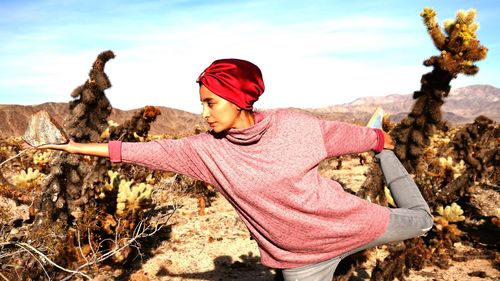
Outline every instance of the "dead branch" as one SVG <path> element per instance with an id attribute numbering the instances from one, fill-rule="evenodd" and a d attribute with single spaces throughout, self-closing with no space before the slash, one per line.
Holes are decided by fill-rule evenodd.
<path id="1" fill-rule="evenodd" d="M 92 278 L 85 274 L 81 272 L 68 269 L 61 266 L 54 262 L 50 259 L 44 254 L 34 247 L 29 244 L 21 242 L 2 242 L 4 243 L 0 243 L 0 247 L 7 246 L 14 246 L 19 247 L 30 253 L 39 263 L 44 271 L 50 279 L 41 261 L 32 254 L 35 253 L 42 258 L 42 261 L 46 262 L 59 269 L 66 272 L 71 273 L 72 273 L 72 276 L 76 274 L 78 274 L 88 279 L 88 280 L 92 280 Z"/>
<path id="2" fill-rule="evenodd" d="M 23 155 L 26 151 L 34 149 L 35 148 L 27 148 L 29 149 L 25 149 L 20 152 L 14 156 L 11 157 L 0 163 L 0 167 L 4 165 L 6 163 L 19 157 Z"/>
<path id="3" fill-rule="evenodd" d="M 141 249 L 137 242 L 141 239 L 153 236 L 165 226 L 174 214 L 178 208 L 174 208 L 170 213 L 164 214 L 156 220 L 154 224 L 147 226 L 146 220 L 141 220 L 134 229 L 132 235 L 133 236 L 120 246 L 120 240 L 119 233 L 116 233 L 114 242 L 112 241 L 115 245 L 113 249 L 109 251 L 101 253 L 103 255 L 98 256 L 94 251 L 92 246 L 91 248 L 93 252 L 93 256 L 91 260 L 85 258 L 86 262 L 85 264 L 81 265 L 73 272 L 68 276 L 60 281 L 65 281 L 70 279 L 82 269 L 93 265 L 101 263 L 127 248 L 128 247 L 135 247 Z M 83 256 L 83 251 L 80 246 L 82 244 L 78 240 L 79 249 Z M 100 244 L 110 240 L 108 239 L 104 239 Z M 121 221 L 119 219 L 118 223 Z"/>

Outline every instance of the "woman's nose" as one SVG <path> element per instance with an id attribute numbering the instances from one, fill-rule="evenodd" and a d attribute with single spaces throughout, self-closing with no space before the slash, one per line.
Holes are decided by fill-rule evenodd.
<path id="1" fill-rule="evenodd" d="M 201 114 L 203 119 L 207 119 L 209 117 L 209 113 L 208 109 L 206 105 L 203 105 L 202 114 Z"/>

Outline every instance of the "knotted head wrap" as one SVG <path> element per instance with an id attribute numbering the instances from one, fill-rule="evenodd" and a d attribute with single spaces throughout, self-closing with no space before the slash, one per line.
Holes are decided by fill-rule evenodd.
<path id="1" fill-rule="evenodd" d="M 254 102 L 258 100 L 259 96 L 264 92 L 265 87 L 260 69 L 255 65 L 248 61 L 237 59 L 221 59 L 215 61 L 201 73 L 197 80 L 200 85 L 202 84 L 215 94 L 233 103 L 242 109 L 247 110 L 252 110 Z"/>

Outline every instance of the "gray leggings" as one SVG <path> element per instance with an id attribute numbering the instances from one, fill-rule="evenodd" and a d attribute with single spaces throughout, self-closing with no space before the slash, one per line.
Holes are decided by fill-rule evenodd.
<path id="1" fill-rule="evenodd" d="M 429 208 L 412 178 L 392 151 L 385 150 L 375 156 L 380 160 L 381 168 L 396 204 L 400 208 L 390 209 L 390 219 L 388 227 L 382 236 L 371 242 L 353 250 L 331 259 L 297 268 L 283 269 L 283 276 L 286 281 L 328 281 L 332 280 L 335 270 L 340 261 L 347 256 L 356 252 L 391 242 L 400 241 L 422 235 L 431 229 L 433 225 L 433 219 Z"/>

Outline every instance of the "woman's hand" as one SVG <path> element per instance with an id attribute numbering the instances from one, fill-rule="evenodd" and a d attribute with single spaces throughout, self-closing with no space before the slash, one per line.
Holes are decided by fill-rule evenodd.
<path id="1" fill-rule="evenodd" d="M 62 144 L 49 144 L 37 146 L 33 146 L 26 142 L 22 143 L 21 146 L 24 149 L 33 149 L 40 150 L 47 149 L 60 150 L 68 152 L 70 152 L 70 148 L 74 143 L 71 139 L 68 143 Z"/>
<path id="2" fill-rule="evenodd" d="M 384 134 L 384 149 L 394 150 L 394 142 L 389 134 L 385 132 L 383 132 Z"/>

